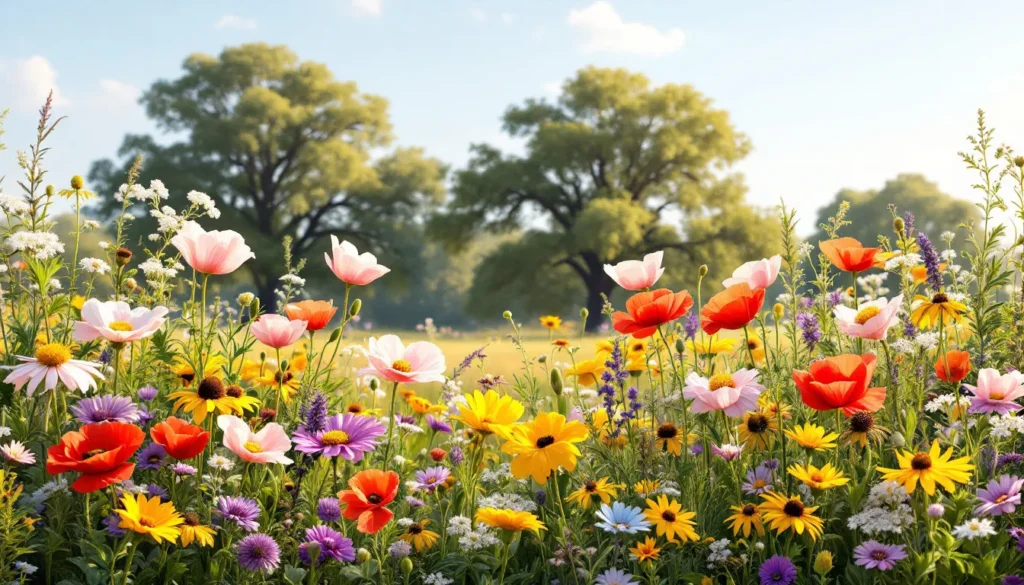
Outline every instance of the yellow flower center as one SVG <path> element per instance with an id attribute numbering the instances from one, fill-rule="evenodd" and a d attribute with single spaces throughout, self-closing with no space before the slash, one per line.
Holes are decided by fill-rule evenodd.
<path id="1" fill-rule="evenodd" d="M 1004 502 L 1008 499 L 1007 495 L 1000 495 L 995 501 L 995 503 L 1000 504 Z"/>
<path id="2" fill-rule="evenodd" d="M 1001 400 L 1005 398 L 1005 394 L 1001 391 L 993 391 L 989 393 L 989 398 L 993 400 Z"/>
<path id="3" fill-rule="evenodd" d="M 819 472 L 815 472 L 810 475 L 810 479 L 815 483 L 819 483 L 823 482 L 825 478 L 824 478 L 823 474 Z"/>
<path id="4" fill-rule="evenodd" d="M 48 367 L 58 367 L 71 360 L 71 353 L 68 347 L 60 343 L 47 343 L 37 349 L 35 355 L 37 361 L 41 364 Z"/>
<path id="5" fill-rule="evenodd" d="M 126 332 L 130 332 L 135 330 L 133 326 L 129 322 L 123 321 L 112 321 L 108 326 L 109 329 L 116 331 Z"/>
<path id="6" fill-rule="evenodd" d="M 87 459 L 101 454 L 105 452 L 105 450 L 103 449 L 95 449 L 84 453 L 84 459 Z"/>
<path id="7" fill-rule="evenodd" d="M 346 432 L 338 430 L 334 430 L 324 433 L 320 438 L 320 442 L 325 445 L 335 446 L 348 444 L 350 439 L 348 434 Z"/>
<path id="8" fill-rule="evenodd" d="M 711 377 L 709 381 L 709 390 L 712 392 L 724 387 L 728 387 L 735 388 L 735 383 L 730 373 L 719 373 Z"/>
<path id="9" fill-rule="evenodd" d="M 411 364 L 407 361 L 403 359 L 400 359 L 393 362 L 391 366 L 392 369 L 405 373 L 411 372 L 412 368 Z"/>
<path id="10" fill-rule="evenodd" d="M 151 528 L 156 526 L 155 522 L 149 518 L 145 517 L 141 517 L 139 520 L 139 524 L 143 526 Z"/>
<path id="11" fill-rule="evenodd" d="M 867 321 L 876 316 L 880 313 L 880 308 L 873 306 L 869 306 L 860 310 L 855 317 L 855 322 L 860 325 L 864 325 Z"/>
<path id="12" fill-rule="evenodd" d="M 244 444 L 244 448 L 251 453 L 259 453 L 263 452 L 263 448 L 259 443 L 252 441 L 248 441 Z"/>

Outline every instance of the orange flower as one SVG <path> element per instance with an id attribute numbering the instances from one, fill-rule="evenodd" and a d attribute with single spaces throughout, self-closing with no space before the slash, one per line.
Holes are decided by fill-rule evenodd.
<path id="1" fill-rule="evenodd" d="M 809 371 L 793 370 L 793 379 L 801 393 L 802 400 L 810 408 L 821 411 L 841 409 L 848 418 L 858 411 L 875 412 L 882 408 L 886 395 L 886 388 L 882 387 L 869 388 L 876 365 L 876 356 L 869 354 L 861 355 L 846 354 L 813 361 L 810 366 Z"/>
<path id="2" fill-rule="evenodd" d="M 845 272 L 861 272 L 872 267 L 880 248 L 865 248 L 857 239 L 846 237 L 819 242 L 819 248 L 835 267 Z"/>
<path id="3" fill-rule="evenodd" d="M 624 334 L 632 334 L 634 338 L 640 339 L 652 336 L 659 326 L 675 320 L 683 316 L 693 305 L 693 300 L 686 290 L 675 293 L 668 289 L 658 289 L 650 292 L 640 292 L 635 294 L 627 300 L 626 305 L 627 312 L 615 312 L 612 316 L 614 330 Z"/>
<path id="4" fill-rule="evenodd" d="M 105 422 L 84 425 L 80 430 L 64 433 L 59 444 L 49 447 L 46 467 L 49 474 L 55 475 L 74 470 L 82 474 L 69 486 L 78 493 L 89 493 L 128 479 L 132 475 L 135 465 L 128 462 L 141 445 L 145 437 L 144 431 L 133 425 L 120 422 Z"/>
<path id="5" fill-rule="evenodd" d="M 172 416 L 157 424 L 150 431 L 150 435 L 153 441 L 163 447 L 168 455 L 179 461 L 190 459 L 203 452 L 208 443 L 210 434 L 201 427 L 191 424 Z"/>
<path id="6" fill-rule="evenodd" d="M 285 313 L 290 320 L 303 320 L 307 321 L 307 331 L 317 331 L 326 327 L 337 311 L 337 308 L 333 306 L 333 301 L 325 301 L 303 300 L 302 302 L 285 304 Z"/>
<path id="7" fill-rule="evenodd" d="M 399 485 L 399 475 L 392 471 L 386 472 L 379 470 L 369 469 L 359 472 L 350 479 L 348 484 L 351 489 L 339 491 L 338 497 L 345 506 L 343 516 L 350 520 L 357 520 L 357 530 L 365 534 L 377 534 L 395 515 L 386 507 L 396 497 Z"/>
<path id="8" fill-rule="evenodd" d="M 763 306 L 765 295 L 765 289 L 753 290 L 745 283 L 741 283 L 729 287 L 713 296 L 705 305 L 701 311 L 701 327 L 705 333 L 712 335 L 721 330 L 737 330 L 743 328 L 752 321 Z"/>
<path id="9" fill-rule="evenodd" d="M 937 377 L 946 382 L 957 384 L 966 378 L 971 371 L 970 355 L 967 351 L 950 350 L 943 356 L 939 356 L 934 365 L 934 370 Z"/>

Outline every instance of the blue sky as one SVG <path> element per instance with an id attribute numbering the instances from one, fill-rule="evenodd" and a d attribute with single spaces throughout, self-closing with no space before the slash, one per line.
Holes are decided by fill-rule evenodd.
<path id="1" fill-rule="evenodd" d="M 183 59 L 192 52 L 218 53 L 222 47 L 253 41 L 288 44 L 301 58 L 326 62 L 340 79 L 356 81 L 362 90 L 388 97 L 399 143 L 424 146 L 430 154 L 456 166 L 465 164 L 469 143 L 481 141 L 516 147 L 501 135 L 499 117 L 507 106 L 529 97 L 554 96 L 560 82 L 585 65 L 624 67 L 645 73 L 656 83 L 691 83 L 732 113 L 734 124 L 751 138 L 755 151 L 736 168 L 746 174 L 752 202 L 770 206 L 782 198 L 800 209 L 804 233 L 811 229 L 815 210 L 841 187 L 872 188 L 901 172 L 923 172 L 948 192 L 969 198 L 971 179 L 956 155 L 973 126 L 976 108 L 986 109 L 1000 141 L 1024 147 L 1024 74 L 1019 73 L 1024 41 L 1017 29 L 1024 10 L 1018 2 L 991 0 L 974 6 L 961 2 L 699 2 L 658 0 L 565 1 L 343 0 L 294 3 L 185 1 L 144 3 L 107 1 L 100 3 L 62 2 L 44 7 L 22 2 L 5 7 L 0 32 L 0 107 L 12 107 L 5 137 L 9 150 L 0 154 L 0 174 L 6 174 L 5 189 L 12 192 L 18 173 L 13 150 L 26 148 L 34 133 L 35 112 L 50 86 L 58 92 L 58 113 L 68 115 L 51 142 L 50 180 L 62 185 L 72 173 L 84 173 L 92 160 L 113 155 L 124 133 L 154 130 L 134 100 L 155 79 L 177 77 Z"/>

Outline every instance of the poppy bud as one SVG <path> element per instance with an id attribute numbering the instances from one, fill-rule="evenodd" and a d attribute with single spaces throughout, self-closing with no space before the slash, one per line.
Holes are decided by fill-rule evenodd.
<path id="1" fill-rule="evenodd" d="M 362 306 L 361 299 L 356 298 L 351 304 L 349 310 L 349 314 L 351 318 L 358 315 L 361 309 L 361 304 Z"/>
<path id="2" fill-rule="evenodd" d="M 340 337 L 342 333 L 341 326 L 333 330 L 331 334 L 329 339 L 329 343 L 336 342 Z"/>
<path id="3" fill-rule="evenodd" d="M 400 563 L 400 568 L 403 574 L 406 576 L 410 575 L 413 570 L 413 562 L 411 558 L 405 556 Z"/>
<path id="4" fill-rule="evenodd" d="M 442 461 L 447 455 L 447 453 L 444 449 L 440 448 L 435 448 L 430 451 L 429 455 L 433 461 L 438 462 Z"/>
<path id="5" fill-rule="evenodd" d="M 259 315 L 260 311 L 260 300 L 258 297 L 254 297 L 249 307 L 249 312 L 250 316 L 254 316 Z"/>
<path id="6" fill-rule="evenodd" d="M 512 315 L 511 311 L 507 310 L 505 310 L 502 314 L 503 319 L 507 320 L 511 320 L 512 319 Z"/>
<path id="7" fill-rule="evenodd" d="M 286 372 L 289 368 L 289 361 L 286 359 L 281 361 L 280 367 L 280 371 L 282 372 Z"/>
<path id="8" fill-rule="evenodd" d="M 75 190 L 79 190 L 83 189 L 84 185 L 84 178 L 80 175 L 74 175 L 71 179 L 71 188 Z"/>
<path id="9" fill-rule="evenodd" d="M 357 552 L 357 556 L 356 557 L 357 563 L 361 564 L 369 561 L 372 557 L 371 552 L 364 548 L 359 548 Z"/>
<path id="10" fill-rule="evenodd" d="M 683 354 L 685 350 L 685 346 L 683 341 L 681 338 L 677 338 L 674 343 L 675 349 L 677 354 Z"/>
<path id="11" fill-rule="evenodd" d="M 261 351 L 260 354 L 260 362 L 265 362 L 267 358 L 267 355 L 265 351 Z"/>
<path id="12" fill-rule="evenodd" d="M 122 267 L 128 264 L 132 257 L 133 253 L 128 249 L 123 247 L 119 247 L 115 252 L 115 261 L 117 265 Z"/>
<path id="13" fill-rule="evenodd" d="M 586 308 L 582 308 L 580 311 L 580 315 L 582 319 L 586 320 L 589 316 L 589 310 Z"/>
<path id="14" fill-rule="evenodd" d="M 707 275 L 709 270 L 707 264 L 703 264 L 699 267 L 698 271 L 698 275 L 701 279 L 702 278 Z"/>
<path id="15" fill-rule="evenodd" d="M 550 375 L 550 382 L 552 389 L 557 396 L 561 396 L 564 388 L 564 383 L 562 375 L 559 368 L 552 368 Z"/>
<path id="16" fill-rule="evenodd" d="M 897 234 L 903 236 L 905 228 L 905 223 L 903 219 L 899 217 L 895 217 L 893 221 L 893 229 Z"/>
<path id="17" fill-rule="evenodd" d="M 46 186 L 45 191 L 47 197 L 51 197 L 55 194 L 55 190 L 54 185 L 50 184 Z"/>
<path id="18" fill-rule="evenodd" d="M 547 359 L 546 355 L 543 354 L 537 357 L 537 359 L 538 363 L 542 364 L 546 363 Z"/>
<path id="19" fill-rule="evenodd" d="M 379 381 L 375 378 L 371 378 L 369 384 L 370 390 L 375 392 L 379 387 Z"/>

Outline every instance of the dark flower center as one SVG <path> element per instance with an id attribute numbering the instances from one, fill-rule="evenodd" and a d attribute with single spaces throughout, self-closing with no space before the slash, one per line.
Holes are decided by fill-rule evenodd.
<path id="1" fill-rule="evenodd" d="M 662 519 L 668 522 L 674 522 L 676 519 L 676 514 L 669 510 L 665 510 L 661 515 Z"/>
<path id="2" fill-rule="evenodd" d="M 183 519 L 185 524 L 191 526 L 196 526 L 200 525 L 200 519 L 198 515 L 194 512 L 189 511 L 182 514 Z"/>
<path id="3" fill-rule="evenodd" d="M 933 304 L 938 304 L 945 303 L 949 301 L 949 299 L 946 294 L 942 293 L 938 293 L 933 296 L 932 301 Z"/>
<path id="4" fill-rule="evenodd" d="M 190 384 L 195 378 L 195 374 L 191 372 L 185 372 L 187 373 L 182 373 L 179 377 L 183 382 L 186 385 Z"/>
<path id="5" fill-rule="evenodd" d="M 87 459 L 104 453 L 107 451 L 104 449 L 94 449 L 84 453 L 84 458 Z"/>
<path id="6" fill-rule="evenodd" d="M 869 413 L 861 411 L 854 414 L 850 419 L 849 425 L 852 432 L 857 433 L 868 433 L 874 426 L 874 417 Z"/>
<path id="7" fill-rule="evenodd" d="M 382 503 L 383 499 L 381 495 L 374 493 L 372 493 L 367 496 L 367 501 L 372 504 L 376 505 Z"/>
<path id="8" fill-rule="evenodd" d="M 197 395 L 204 400 L 217 400 L 225 397 L 225 387 L 223 383 L 220 379 L 213 377 L 205 377 L 199 384 L 197 391 Z"/>
<path id="9" fill-rule="evenodd" d="M 783 512 L 788 516 L 796 518 L 802 517 L 805 509 L 804 505 L 799 500 L 792 499 L 787 501 L 783 508 Z"/>
<path id="10" fill-rule="evenodd" d="M 232 385 L 225 388 L 225 393 L 229 396 L 236 398 L 242 397 L 244 393 L 243 389 L 237 385 Z"/>
<path id="11" fill-rule="evenodd" d="M 911 468 L 915 470 L 922 471 L 930 469 L 932 466 L 932 462 L 930 456 L 924 453 L 917 453 L 911 461 Z"/>
<path id="12" fill-rule="evenodd" d="M 746 504 L 742 510 L 742 514 L 746 516 L 754 516 L 756 512 L 756 506 L 752 504 Z"/>
<path id="13" fill-rule="evenodd" d="M 591 492 L 591 493 L 595 491 L 597 487 L 597 484 L 593 481 L 587 481 L 584 485 L 584 487 L 587 492 Z"/>
<path id="14" fill-rule="evenodd" d="M 657 435 L 659 439 L 665 440 L 675 438 L 678 434 L 678 430 L 673 424 L 669 423 L 664 423 L 658 427 L 657 431 Z"/>
<path id="15" fill-rule="evenodd" d="M 422 533 L 423 529 L 419 524 L 413 524 L 409 527 L 408 531 L 410 534 L 417 535 L 421 533 Z"/>
<path id="16" fill-rule="evenodd" d="M 769 428 L 769 421 L 767 417 L 761 414 L 753 414 L 747 419 L 746 426 L 748 431 L 752 433 L 763 433 Z"/>
<path id="17" fill-rule="evenodd" d="M 544 448 L 551 445 L 555 443 L 555 439 L 552 435 L 547 435 L 541 437 L 537 439 L 536 444 L 536 448 Z"/>

